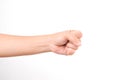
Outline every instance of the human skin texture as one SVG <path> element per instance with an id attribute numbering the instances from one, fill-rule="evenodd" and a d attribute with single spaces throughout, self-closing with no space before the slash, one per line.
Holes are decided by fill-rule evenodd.
<path id="1" fill-rule="evenodd" d="M 59 32 L 52 34 L 44 35 L 28 36 L 20 36 L 4 34 L 0 34 L 0 57 L 8 57 L 15 56 L 30 55 L 40 53 L 49 52 L 53 52 L 58 54 L 67 55 L 71 55 L 75 53 L 75 52 L 81 44 L 81 40 L 82 34 L 80 31 L 74 30 L 69 30 L 67 31 Z"/>

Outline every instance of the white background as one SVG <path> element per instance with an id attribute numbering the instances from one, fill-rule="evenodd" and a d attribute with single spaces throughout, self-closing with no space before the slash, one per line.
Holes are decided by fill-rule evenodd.
<path id="1" fill-rule="evenodd" d="M 73 56 L 67 56 L 59 55 L 52 53 L 47 53 L 35 55 L 27 56 L 16 57 L 6 58 L 0 58 L 0 80 L 120 80 L 120 25 L 120 4 L 119 0 L 0 0 L 0 33 L 12 34 L 17 35 L 39 35 L 52 33 L 65 30 L 74 29 L 82 31 L 83 35 L 82 41 L 82 45 Z"/>

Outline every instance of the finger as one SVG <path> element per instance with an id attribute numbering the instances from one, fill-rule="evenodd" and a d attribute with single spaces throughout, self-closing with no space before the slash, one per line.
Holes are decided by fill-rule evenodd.
<path id="1" fill-rule="evenodd" d="M 71 32 L 69 32 L 67 36 L 68 39 L 70 43 L 71 43 L 77 46 L 78 45 L 79 47 L 80 43 L 80 39 L 79 39 Z"/>
<path id="2" fill-rule="evenodd" d="M 50 45 L 51 51 L 56 53 L 59 54 L 65 54 L 66 53 L 65 46 L 62 46 Z"/>
<path id="3" fill-rule="evenodd" d="M 79 46 L 78 44 L 77 46 L 69 42 L 70 43 L 67 43 L 66 47 L 71 48 L 75 50 L 77 50 Z"/>
<path id="4" fill-rule="evenodd" d="M 66 56 L 67 55 L 73 55 L 75 52 L 75 50 L 71 48 L 67 48 Z"/>
<path id="5" fill-rule="evenodd" d="M 79 40 L 82 36 L 82 33 L 80 31 L 76 30 L 71 30 L 71 31 Z"/>

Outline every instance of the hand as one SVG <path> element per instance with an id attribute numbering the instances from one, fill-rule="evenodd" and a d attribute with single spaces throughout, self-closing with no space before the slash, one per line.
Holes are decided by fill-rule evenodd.
<path id="1" fill-rule="evenodd" d="M 50 47 L 51 51 L 59 54 L 68 55 L 72 55 L 78 48 L 81 44 L 81 40 L 80 40 L 82 36 L 82 33 L 79 31 L 74 30 L 70 30 L 68 31 L 61 32 L 54 34 L 53 34 L 51 38 L 52 38 L 52 40 L 50 44 Z"/>

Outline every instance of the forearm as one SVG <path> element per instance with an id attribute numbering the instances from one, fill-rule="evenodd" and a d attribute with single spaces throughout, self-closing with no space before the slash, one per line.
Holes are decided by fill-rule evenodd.
<path id="1" fill-rule="evenodd" d="M 37 54 L 35 53 L 49 52 L 50 50 L 49 46 L 50 40 L 50 35 L 38 36 L 18 36 L 8 35 L 0 34 L 0 57 L 4 57 L 15 56 L 24 55 Z"/>

